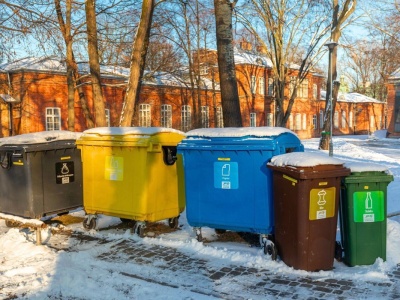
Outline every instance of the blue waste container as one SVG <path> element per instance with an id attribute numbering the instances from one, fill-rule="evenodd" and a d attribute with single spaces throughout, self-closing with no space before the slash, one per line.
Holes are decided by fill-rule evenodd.
<path id="1" fill-rule="evenodd" d="M 272 157 L 279 154 L 305 151 L 298 137 L 288 129 L 276 127 L 252 127 L 250 128 L 217 128 L 197 129 L 187 132 L 187 136 L 178 145 L 178 154 L 182 156 L 183 164 L 187 219 L 190 226 L 194 227 L 198 240 L 202 241 L 201 227 L 208 227 L 220 230 L 228 230 L 240 232 L 248 232 L 260 234 L 260 241 L 265 253 L 273 254 L 274 249 L 269 237 L 274 232 L 272 185 L 272 171 L 265 167 Z"/>

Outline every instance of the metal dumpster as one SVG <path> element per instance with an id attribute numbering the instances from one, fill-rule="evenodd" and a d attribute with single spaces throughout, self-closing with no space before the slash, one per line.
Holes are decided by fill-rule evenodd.
<path id="1" fill-rule="evenodd" d="M 309 271 L 329 270 L 333 268 L 336 242 L 337 220 L 340 190 L 341 178 L 349 174 L 350 170 L 343 166 L 344 162 L 323 154 L 307 152 L 303 153 L 292 153 L 275 156 L 267 166 L 273 171 L 275 226 L 275 240 L 279 256 L 287 265 L 297 269 Z"/>
<path id="2" fill-rule="evenodd" d="M 342 180 L 343 187 L 341 191 L 340 214 L 341 244 L 338 258 L 342 260 L 342 255 L 344 251 L 343 261 L 349 266 L 362 265 L 370 265 L 374 263 L 378 257 L 386 261 L 387 220 L 386 214 L 387 210 L 387 186 L 393 180 L 393 176 L 388 173 L 388 169 L 381 165 L 369 163 L 347 163 L 346 166 L 351 170 L 351 174 Z"/>
<path id="3" fill-rule="evenodd" d="M 96 221 L 97 213 L 121 218 L 123 220 L 135 220 L 134 232 L 142 237 L 146 221 L 152 222 L 169 219 L 169 225 L 175 229 L 178 225 L 178 217 L 185 207 L 184 199 L 179 200 L 178 193 L 178 173 L 176 161 L 176 146 L 184 137 L 184 133 L 177 130 L 158 127 L 102 127 L 84 131 L 81 137 L 77 141 L 77 146 L 82 151 L 84 198 L 84 208 L 87 214 L 83 223 L 84 227 L 91 229 L 96 227 Z"/>
<path id="4" fill-rule="evenodd" d="M 218 230 L 230 230 L 240 232 L 250 232 L 260 234 L 260 240 L 265 252 L 273 255 L 274 250 L 267 236 L 273 234 L 274 228 L 272 189 L 272 171 L 266 168 L 266 163 L 275 155 L 296 151 L 303 151 L 303 146 L 297 136 L 292 132 L 284 128 L 270 127 L 255 127 L 251 128 L 228 128 L 198 129 L 187 132 L 187 137 L 178 144 L 178 151 L 183 157 L 187 221 L 195 230 L 198 241 L 202 240 L 201 228 L 206 226 Z"/>
<path id="5" fill-rule="evenodd" d="M 28 218 L 40 218 L 47 215 L 64 213 L 82 206 L 82 171 L 80 150 L 76 148 L 75 142 L 79 134 L 66 131 L 48 131 L 21 135 L 0 139 L 0 159 L 1 163 L 0 174 L 0 212 Z"/>

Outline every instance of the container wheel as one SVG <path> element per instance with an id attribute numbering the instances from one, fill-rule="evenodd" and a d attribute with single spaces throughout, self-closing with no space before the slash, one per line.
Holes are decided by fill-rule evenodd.
<path id="1" fill-rule="evenodd" d="M 271 256 L 271 259 L 275 261 L 277 258 L 277 251 L 278 253 L 276 246 L 272 241 L 268 240 L 264 243 L 263 248 L 265 256 L 266 255 L 267 255 Z"/>
<path id="2" fill-rule="evenodd" d="M 343 250 L 342 246 L 340 242 L 336 241 L 335 244 L 335 256 L 334 256 L 337 261 L 341 262 L 343 258 Z"/>
<path id="3" fill-rule="evenodd" d="M 138 235 L 139 237 L 143 238 L 144 236 L 144 232 L 146 225 L 141 222 L 136 222 L 133 229 L 134 233 Z"/>
<path id="4" fill-rule="evenodd" d="M 168 221 L 169 227 L 173 229 L 177 229 L 179 224 L 179 215 L 178 217 L 170 218 Z"/>
<path id="5" fill-rule="evenodd" d="M 227 231 L 224 229 L 215 229 L 215 232 L 218 234 L 223 234 Z"/>
<path id="6" fill-rule="evenodd" d="M 97 225 L 97 222 L 96 217 L 85 217 L 85 219 L 83 221 L 83 227 L 88 230 L 95 229 Z"/>

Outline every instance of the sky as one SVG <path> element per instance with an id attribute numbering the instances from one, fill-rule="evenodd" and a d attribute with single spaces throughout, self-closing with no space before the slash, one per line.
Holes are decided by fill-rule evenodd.
<path id="1" fill-rule="evenodd" d="M 14 296 L 20 299 L 216 299 L 211 295 L 195 294 L 192 289 L 173 288 L 177 285 L 193 286 L 205 290 L 210 286 L 195 272 L 184 271 L 178 275 L 170 272 L 169 267 L 163 261 L 155 259 L 153 263 L 145 265 L 136 264 L 133 259 L 123 260 L 122 257 L 129 258 L 129 247 L 118 253 L 118 249 L 127 242 L 139 248 L 162 247 L 176 251 L 176 255 L 192 257 L 204 262 L 211 268 L 221 268 L 232 265 L 267 269 L 271 273 L 297 277 L 326 278 L 384 283 L 388 281 L 388 272 L 392 271 L 400 261 L 400 216 L 388 218 L 387 239 L 387 258 L 385 262 L 378 258 L 374 265 L 349 267 L 340 262 L 334 261 L 334 269 L 330 271 L 310 272 L 291 269 L 282 260 L 272 261 L 270 257 L 263 254 L 262 249 L 237 242 L 215 241 L 214 229 L 203 228 L 203 237 L 210 241 L 206 243 L 198 242 L 186 219 L 185 212 L 181 214 L 179 230 L 142 238 L 131 234 L 130 230 L 111 227 L 121 221 L 117 218 L 100 216 L 97 230 L 84 231 L 80 221 L 85 212 L 79 209 L 69 215 L 77 218 L 77 222 L 62 226 L 53 223 L 42 231 L 43 245 L 35 245 L 35 232 L 26 229 L 6 227 L 4 220 L 0 220 L 0 299 Z M 384 166 L 394 177 L 394 181 L 389 184 L 387 193 L 388 213 L 400 211 L 400 203 L 397 198 L 400 193 L 400 140 L 387 139 L 379 132 L 373 136 L 348 136 L 334 137 L 334 158 L 350 163 L 368 162 Z M 255 289 L 241 290 L 241 283 L 237 282 L 220 280 L 215 288 L 225 291 L 235 291 L 237 296 L 249 299 L 263 299 L 250 291 Z M 317 150 L 319 139 L 302 140 L 306 153 L 320 155 L 328 152 Z M 67 231 L 80 235 L 80 240 L 61 233 Z M 387 145 L 383 149 L 373 145 Z M 134 276 L 126 276 L 126 274 L 139 274 Z M 165 281 L 169 284 L 157 284 Z"/>

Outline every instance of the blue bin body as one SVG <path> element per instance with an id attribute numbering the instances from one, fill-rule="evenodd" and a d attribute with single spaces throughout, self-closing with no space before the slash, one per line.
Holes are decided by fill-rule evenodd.
<path id="1" fill-rule="evenodd" d="M 304 151 L 304 147 L 297 136 L 287 129 L 272 129 L 268 127 L 257 127 L 257 129 L 228 128 L 204 129 L 194 130 L 187 132 L 187 138 L 178 143 L 178 154 L 181 154 L 183 161 L 187 219 L 190 226 L 195 227 L 208 227 L 218 229 L 265 234 L 273 233 L 274 227 L 272 185 L 272 171 L 265 167 L 272 157 L 279 154 Z M 278 134 L 270 136 L 271 132 Z"/>

